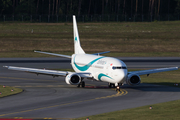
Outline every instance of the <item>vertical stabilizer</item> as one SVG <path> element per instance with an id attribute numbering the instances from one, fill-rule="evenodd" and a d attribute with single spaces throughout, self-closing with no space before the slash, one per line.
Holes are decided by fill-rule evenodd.
<path id="1" fill-rule="evenodd" d="M 76 20 L 76 18 L 74 14 L 73 17 L 73 25 L 74 39 L 74 48 L 75 54 L 85 54 L 84 50 L 81 48 L 79 36 L 78 31 Z"/>

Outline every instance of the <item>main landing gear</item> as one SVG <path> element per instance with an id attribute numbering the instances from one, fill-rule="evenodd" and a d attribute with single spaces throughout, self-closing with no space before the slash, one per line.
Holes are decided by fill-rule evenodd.
<path id="1" fill-rule="evenodd" d="M 77 87 L 81 87 L 84 88 L 85 86 L 85 82 L 83 81 L 81 81 L 78 85 Z"/>
<path id="2" fill-rule="evenodd" d="M 115 88 L 115 84 L 111 83 L 109 83 L 109 88 Z"/>

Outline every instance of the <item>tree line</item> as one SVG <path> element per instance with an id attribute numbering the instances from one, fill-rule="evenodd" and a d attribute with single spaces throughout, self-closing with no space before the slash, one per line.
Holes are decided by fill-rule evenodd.
<path id="1" fill-rule="evenodd" d="M 155 15 L 157 16 L 163 14 L 179 14 L 180 12 L 180 0 L 0 0 L 0 15 L 8 15 L 6 14 L 13 15 L 70 15 L 74 14 L 78 16 L 83 15 L 108 15 L 106 14 L 113 15 L 126 15 L 130 16 L 139 15 L 144 15 L 146 14 L 151 15 Z"/>

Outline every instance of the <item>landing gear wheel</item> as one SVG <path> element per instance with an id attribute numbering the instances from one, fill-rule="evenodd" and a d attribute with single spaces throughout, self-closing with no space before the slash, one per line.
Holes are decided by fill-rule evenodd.
<path id="1" fill-rule="evenodd" d="M 116 88 L 116 92 L 118 92 L 119 91 L 120 93 L 120 89 L 119 84 Z"/>
<path id="2" fill-rule="evenodd" d="M 85 82 L 83 80 L 81 83 L 82 88 L 86 87 L 85 86 Z"/>
<path id="3" fill-rule="evenodd" d="M 80 82 L 77 86 L 79 88 L 81 84 Z"/>
<path id="4" fill-rule="evenodd" d="M 109 82 L 108 87 L 111 88 L 111 83 L 110 84 Z"/>
<path id="5" fill-rule="evenodd" d="M 82 81 L 77 85 L 77 87 L 81 87 L 84 88 L 85 87 L 85 83 L 86 82 Z"/>
<path id="6" fill-rule="evenodd" d="M 109 83 L 109 88 L 115 88 L 115 84 Z"/>

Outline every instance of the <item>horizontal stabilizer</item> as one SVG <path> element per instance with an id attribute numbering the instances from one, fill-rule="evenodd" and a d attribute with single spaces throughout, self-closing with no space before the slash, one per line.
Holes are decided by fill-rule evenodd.
<path id="1" fill-rule="evenodd" d="M 34 51 L 34 52 L 46 54 L 51 55 L 62 57 L 68 58 L 72 58 L 70 57 L 72 56 L 59 54 L 46 52 L 38 51 Z"/>
<path id="2" fill-rule="evenodd" d="M 104 51 L 106 52 L 95 53 L 92 55 L 99 55 L 109 53 L 111 51 Z"/>

